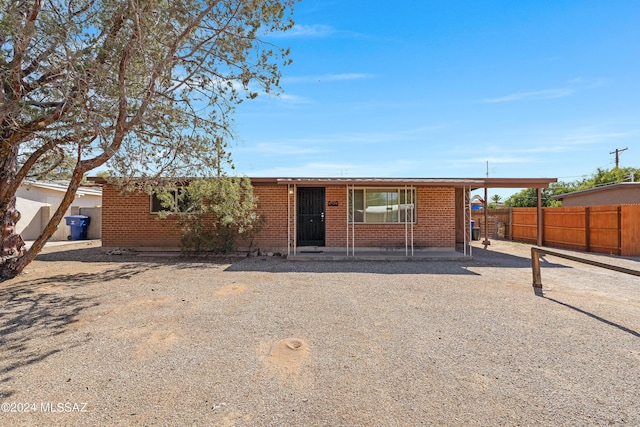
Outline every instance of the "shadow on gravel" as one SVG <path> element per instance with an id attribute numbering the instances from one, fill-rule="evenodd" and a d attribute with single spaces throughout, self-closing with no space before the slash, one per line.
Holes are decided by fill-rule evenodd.
<path id="1" fill-rule="evenodd" d="M 531 258 L 513 255 L 500 251 L 474 247 L 473 250 L 473 259 L 489 266 L 516 268 L 531 268 Z M 541 265 L 546 268 L 572 268 L 561 264 L 550 262 L 544 256 L 540 257 Z"/>
<path id="2" fill-rule="evenodd" d="M 558 304 L 565 307 L 569 308 L 578 312 L 603 323 L 614 327 L 622 331 L 630 334 L 640 339 L 640 332 L 631 329 L 624 326 L 601 317 L 595 314 L 582 309 L 567 303 L 545 296 L 543 289 L 538 288 L 534 288 L 535 295 Z"/>
<path id="3" fill-rule="evenodd" d="M 470 260 L 432 261 L 425 260 L 413 261 L 289 261 L 282 259 L 256 257 L 235 262 L 228 266 L 224 271 L 237 272 L 259 272 L 282 273 L 356 273 L 379 274 L 436 274 L 459 275 L 480 275 L 467 268 L 474 263 Z"/>
<path id="4" fill-rule="evenodd" d="M 478 265 L 471 259 L 465 259 L 449 261 L 418 260 L 414 261 L 290 261 L 277 256 L 271 257 L 223 256 L 209 254 L 198 256 L 164 256 L 160 254 L 146 254 L 142 257 L 138 254 L 108 255 L 101 252 L 101 248 L 80 249 L 64 250 L 38 255 L 37 261 L 61 261 L 94 262 L 128 264 L 124 267 L 118 267 L 117 271 L 126 274 L 126 269 L 147 268 L 162 265 L 170 265 L 179 270 L 184 269 L 196 268 L 200 265 L 215 265 L 226 266 L 225 271 L 242 272 L 265 272 L 284 273 L 288 272 L 347 273 L 407 274 L 450 274 L 479 275 L 467 269 L 468 265 Z M 85 275 L 78 275 L 77 279 L 71 278 L 64 280 L 83 280 Z"/>
<path id="5" fill-rule="evenodd" d="M 209 264 L 218 265 L 222 264 L 226 265 L 230 263 L 246 260 L 246 256 L 224 256 L 207 254 L 200 256 L 184 256 L 173 254 L 146 252 L 144 253 L 126 252 L 120 255 L 108 255 L 102 252 L 101 248 L 84 248 L 82 249 L 61 250 L 54 252 L 39 254 L 35 260 L 46 262 L 51 262 L 70 261 L 92 263 L 111 263 L 116 264 L 129 263 L 135 265 L 143 266 L 147 269 L 157 267 L 161 265 L 173 265 L 177 268 L 191 268 L 195 264 Z"/>
<path id="6" fill-rule="evenodd" d="M 67 261 L 90 262 L 126 262 L 139 261 L 141 260 L 134 255 L 116 256 L 105 255 L 99 247 L 93 247 L 91 248 L 84 248 L 61 250 L 37 254 L 36 260 L 48 262 Z"/>
<path id="7" fill-rule="evenodd" d="M 77 315 L 85 309 L 98 305 L 90 298 L 73 295 L 63 295 L 58 291 L 40 291 L 35 285 L 24 288 L 18 285 L 0 290 L 0 347 L 2 351 L 0 358 L 0 396 L 5 398 L 14 393 L 7 389 L 12 379 L 11 373 L 18 368 L 36 363 L 65 349 L 59 344 L 55 344 L 50 347 L 42 345 L 51 339 L 64 333 L 66 326 L 76 321 Z M 77 282 L 69 286 L 81 286 Z M 51 283 L 59 283 L 57 278 Z M 44 279 L 41 283 L 49 282 Z"/>
<path id="8" fill-rule="evenodd" d="M 81 288 L 94 283 L 102 283 L 114 280 L 127 279 L 150 269 L 152 267 L 132 264 L 112 268 L 98 274 L 79 273 L 75 274 L 59 274 L 44 278 L 30 279 L 27 273 L 23 279 L 8 285 L 0 286 L 0 357 L 0 399 L 5 399 L 14 393 L 9 388 L 13 378 L 12 372 L 22 367 L 37 363 L 57 353 L 77 345 L 65 344 L 61 337 L 67 330 L 68 326 L 78 321 L 79 314 L 89 308 L 99 305 L 95 298 L 82 295 Z"/>

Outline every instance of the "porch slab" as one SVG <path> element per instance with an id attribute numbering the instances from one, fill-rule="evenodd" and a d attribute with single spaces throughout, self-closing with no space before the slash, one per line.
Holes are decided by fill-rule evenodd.
<path id="1" fill-rule="evenodd" d="M 319 250 L 317 251 L 298 251 L 295 255 L 291 254 L 286 257 L 287 260 L 296 261 L 453 261 L 465 259 L 472 259 L 472 256 L 466 256 L 461 252 L 456 251 L 414 250 L 413 256 L 407 256 L 405 251 L 390 251 L 370 250 L 356 251 L 354 255 L 346 255 L 346 252 L 324 251 Z"/>

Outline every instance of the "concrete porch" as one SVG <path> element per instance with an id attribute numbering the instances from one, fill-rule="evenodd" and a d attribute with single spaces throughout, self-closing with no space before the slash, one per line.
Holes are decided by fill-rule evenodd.
<path id="1" fill-rule="evenodd" d="M 452 249 L 415 249 L 407 255 L 405 248 L 400 249 L 380 248 L 357 248 L 353 256 L 350 249 L 348 256 L 346 248 L 301 247 L 298 247 L 295 255 L 292 253 L 285 258 L 292 261 L 399 261 L 449 261 L 465 259 L 471 259 L 471 257 Z"/>

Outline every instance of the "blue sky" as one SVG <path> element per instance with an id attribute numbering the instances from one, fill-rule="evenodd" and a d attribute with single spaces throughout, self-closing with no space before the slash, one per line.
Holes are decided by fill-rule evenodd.
<path id="1" fill-rule="evenodd" d="M 237 138 L 232 151 L 237 172 L 248 176 L 405 177 L 484 177 L 488 160 L 490 177 L 554 177 L 570 181 L 614 165 L 613 149 L 629 147 L 620 156 L 620 166 L 640 167 L 640 0 L 435 1 L 305 0 L 296 5 L 294 30 L 268 39 L 272 42 L 290 48 L 293 64 L 283 69 L 281 97 L 260 96 L 239 106 L 235 126 Z M 500 194 L 511 195 L 515 190 L 503 190 Z"/>

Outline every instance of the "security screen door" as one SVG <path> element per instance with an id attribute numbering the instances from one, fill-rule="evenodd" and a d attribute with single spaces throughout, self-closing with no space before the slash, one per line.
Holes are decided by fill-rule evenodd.
<path id="1" fill-rule="evenodd" d="M 325 187 L 299 187 L 297 193 L 297 220 L 298 224 L 297 231 L 297 246 L 325 246 L 325 214 L 324 210 L 325 202 Z"/>

